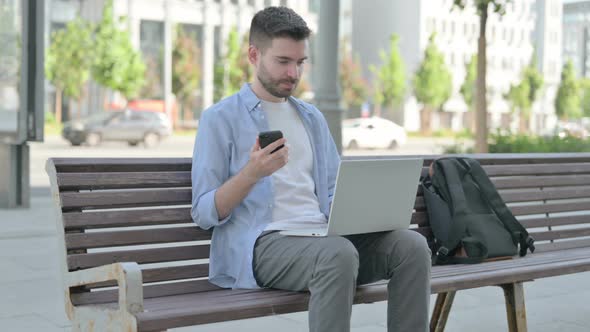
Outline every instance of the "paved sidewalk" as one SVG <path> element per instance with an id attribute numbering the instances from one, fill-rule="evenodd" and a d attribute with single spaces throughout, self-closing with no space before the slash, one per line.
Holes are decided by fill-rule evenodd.
<path id="1" fill-rule="evenodd" d="M 0 265 L 2 269 L 0 276 L 0 331 L 40 331 L 49 332 L 70 330 L 70 324 L 64 312 L 63 299 L 58 272 L 59 265 L 52 203 L 46 188 L 33 190 L 31 209 L 0 210 Z M 529 331 L 585 332 L 590 330 L 590 272 L 539 280 L 525 284 L 525 292 Z M 503 296 L 500 288 L 490 287 L 479 289 L 462 291 L 457 294 L 446 331 L 463 331 L 494 332 L 507 330 Z M 256 331 L 277 331 L 286 332 L 307 330 L 307 312 L 285 315 L 206 325 L 174 330 L 187 332 Z M 353 331 L 361 332 L 386 331 L 385 322 L 386 304 L 382 302 L 374 304 L 354 305 L 352 321 Z"/>

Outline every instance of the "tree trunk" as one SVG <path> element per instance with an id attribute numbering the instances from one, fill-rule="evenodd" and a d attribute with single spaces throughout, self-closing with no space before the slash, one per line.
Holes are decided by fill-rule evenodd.
<path id="1" fill-rule="evenodd" d="M 372 116 L 381 117 L 381 115 L 382 105 L 378 103 L 376 103 L 374 109 L 374 114 L 373 112 Z"/>
<path id="2" fill-rule="evenodd" d="M 486 91 L 486 67 L 487 63 L 486 58 L 486 27 L 488 15 L 488 2 L 484 1 L 481 5 L 480 18 L 480 29 L 478 43 L 478 54 L 476 88 L 476 136 L 475 148 L 477 153 L 488 153 L 487 136 L 487 114 Z"/>
<path id="3" fill-rule="evenodd" d="M 423 135 L 430 135 L 432 131 L 431 129 L 431 125 L 432 113 L 430 107 L 425 105 L 422 110 L 421 113 L 421 131 Z"/>
<path id="4" fill-rule="evenodd" d="M 56 87 L 55 104 L 55 117 L 57 125 L 62 123 L 62 91 L 61 89 Z"/>
<path id="5" fill-rule="evenodd" d="M 519 113 L 519 131 L 521 134 L 525 134 L 528 133 L 529 129 L 529 126 L 528 119 L 525 113 L 521 110 Z"/>

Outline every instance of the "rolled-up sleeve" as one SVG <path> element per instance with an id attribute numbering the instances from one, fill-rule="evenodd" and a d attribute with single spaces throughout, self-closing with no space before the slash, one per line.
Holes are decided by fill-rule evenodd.
<path id="1" fill-rule="evenodd" d="M 322 132 L 321 134 L 325 143 L 326 154 L 327 176 L 327 184 L 328 188 L 329 204 L 331 205 L 334 194 L 335 187 L 337 174 L 340 162 L 340 156 L 338 152 L 337 147 L 333 138 L 330 132 L 326 119 L 322 115 Z"/>
<path id="2" fill-rule="evenodd" d="M 191 176 L 192 180 L 192 202 L 191 215 L 194 222 L 201 228 L 206 229 L 223 224 L 231 218 L 231 214 L 222 220 L 219 220 L 219 216 L 215 203 L 215 194 L 217 190 L 229 177 L 230 149 L 230 138 L 229 128 L 222 118 L 217 115 L 214 109 L 210 109 L 203 112 L 200 121 L 193 152 Z"/>

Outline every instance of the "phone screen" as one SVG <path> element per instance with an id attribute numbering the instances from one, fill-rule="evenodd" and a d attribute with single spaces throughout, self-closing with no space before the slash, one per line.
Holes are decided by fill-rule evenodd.
<path id="1" fill-rule="evenodd" d="M 275 141 L 283 137 L 283 133 L 279 130 L 275 130 L 277 131 L 267 131 L 259 133 L 259 138 L 260 148 L 264 148 Z M 271 153 L 273 153 L 280 149 L 284 147 L 284 145 L 281 145 L 272 151 Z"/>

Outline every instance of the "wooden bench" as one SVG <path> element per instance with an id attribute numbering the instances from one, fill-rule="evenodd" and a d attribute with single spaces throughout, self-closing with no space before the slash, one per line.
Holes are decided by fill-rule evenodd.
<path id="1" fill-rule="evenodd" d="M 47 171 L 50 177 L 56 206 L 66 312 L 75 329 L 91 330 L 160 331 L 169 328 L 301 311 L 307 310 L 308 293 L 273 290 L 237 290 L 221 289 L 207 282 L 210 232 L 199 229 L 191 220 L 191 159 L 59 159 L 47 161 Z M 431 292 L 439 294 L 433 310 L 430 330 L 443 331 L 456 290 L 500 285 L 504 290 L 510 331 L 526 331 L 526 321 L 523 281 L 590 270 L 590 154 L 510 155 L 506 154 L 494 155 L 471 155 L 480 161 L 515 214 L 536 239 L 537 251 L 522 258 L 471 265 L 435 266 L 432 271 Z M 358 287 L 354 303 L 368 303 L 386 300 L 386 282 Z M 423 199 L 419 189 L 411 226 L 432 241 Z M 427 156 L 424 165 L 429 164 L 434 156 Z"/>

